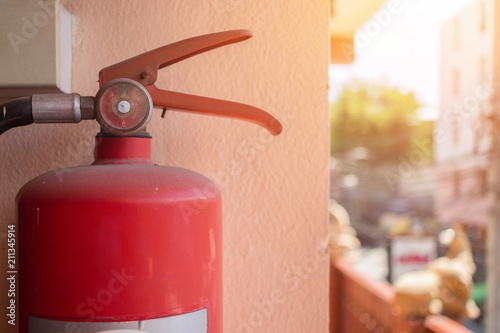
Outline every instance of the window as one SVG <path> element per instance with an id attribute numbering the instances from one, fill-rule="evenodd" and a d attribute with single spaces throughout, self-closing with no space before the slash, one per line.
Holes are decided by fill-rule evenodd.
<path id="1" fill-rule="evenodd" d="M 479 194 L 482 198 L 483 197 L 487 195 L 488 186 L 487 185 L 487 169 L 484 169 L 482 168 L 478 170 L 478 174 Z"/>
<path id="2" fill-rule="evenodd" d="M 455 18 L 454 23 L 454 33 L 453 44 L 455 49 L 459 49 L 460 47 L 460 39 L 461 27 L 460 20 L 457 18 Z"/>
<path id="3" fill-rule="evenodd" d="M 458 170 L 454 170 L 452 176 L 452 180 L 453 184 L 452 185 L 453 192 L 453 196 L 455 199 L 459 199 L 460 195 L 460 171 Z"/>
<path id="4" fill-rule="evenodd" d="M 451 122 L 452 130 L 453 143 L 456 147 L 459 143 L 460 135 L 460 125 L 458 117 L 453 117 L 452 124 Z"/>
<path id="5" fill-rule="evenodd" d="M 480 21 L 480 31 L 482 32 L 486 31 L 486 2 L 484 1 L 482 1 L 480 5 L 480 12 L 481 10 L 480 16 L 481 14 Z"/>
<path id="6" fill-rule="evenodd" d="M 454 97 L 459 97 L 460 95 L 460 70 L 457 68 L 456 67 L 453 71 L 452 85 L 453 93 Z"/>
<path id="7" fill-rule="evenodd" d="M 479 76 L 480 83 L 484 83 L 486 80 L 486 57 L 483 55 L 480 60 L 480 78 Z"/>

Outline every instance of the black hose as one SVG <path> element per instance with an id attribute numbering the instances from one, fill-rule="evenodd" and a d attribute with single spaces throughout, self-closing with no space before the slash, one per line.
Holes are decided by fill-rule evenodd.
<path id="1" fill-rule="evenodd" d="M 28 125 L 34 122 L 32 114 L 31 97 L 24 97 L 9 101 L 0 105 L 0 134 L 2 134 L 6 131 L 14 127 L 23 126 Z"/>

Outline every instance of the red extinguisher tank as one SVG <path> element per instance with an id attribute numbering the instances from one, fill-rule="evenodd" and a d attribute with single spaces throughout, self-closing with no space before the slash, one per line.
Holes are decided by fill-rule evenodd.
<path id="1" fill-rule="evenodd" d="M 33 179 L 22 188 L 17 197 L 19 242 L 19 319 L 20 333 L 101 333 L 118 329 L 154 333 L 222 333 L 222 272 L 221 195 L 215 184 L 200 174 L 185 169 L 153 165 L 151 158 L 150 135 L 145 131 L 154 107 L 162 107 L 164 114 L 168 108 L 245 120 L 261 125 L 274 135 L 281 133 L 282 125 L 265 111 L 249 105 L 157 89 L 155 83 L 159 69 L 208 50 L 247 39 L 252 36 L 248 30 L 236 30 L 196 37 L 161 47 L 103 69 L 99 74 L 100 89 L 96 97 L 74 94 L 43 94 L 14 100 L 0 105 L 0 134 L 13 127 L 37 123 L 78 122 L 83 119 L 97 119 L 102 129 L 96 140 L 94 165 L 52 171 Z"/>
<path id="2" fill-rule="evenodd" d="M 222 274 L 221 195 L 215 184 L 200 174 L 185 169 L 153 165 L 150 158 L 150 138 L 102 137 L 97 139 L 95 165 L 53 171 L 40 176 L 27 183 L 18 194 L 19 241 L 22 245 L 20 255 L 20 299 L 24 302 L 20 319 L 20 332 L 31 332 L 95 332 L 119 328 L 140 329 L 151 333 L 158 332 L 155 327 L 183 327 L 178 332 L 222 332 Z M 100 330 L 89 330 L 93 323 L 97 323 Z"/>

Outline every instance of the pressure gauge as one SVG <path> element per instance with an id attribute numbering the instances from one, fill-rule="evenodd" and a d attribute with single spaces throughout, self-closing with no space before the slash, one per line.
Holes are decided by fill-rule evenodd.
<path id="1" fill-rule="evenodd" d="M 105 132 L 121 136 L 128 136 L 133 135 L 145 129 L 151 118 L 153 107 L 152 100 L 150 94 L 142 85 L 135 81 L 130 79 L 117 79 L 107 82 L 98 92 L 95 102 L 96 118 Z"/>

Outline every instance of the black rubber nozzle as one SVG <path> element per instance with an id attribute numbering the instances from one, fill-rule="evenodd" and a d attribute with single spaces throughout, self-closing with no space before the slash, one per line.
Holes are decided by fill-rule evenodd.
<path id="1" fill-rule="evenodd" d="M 0 105 L 0 134 L 2 134 L 6 131 L 14 127 L 23 126 L 28 125 L 34 122 L 32 114 L 31 97 L 24 97 L 9 101 Z"/>

